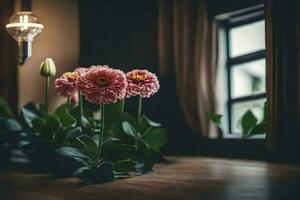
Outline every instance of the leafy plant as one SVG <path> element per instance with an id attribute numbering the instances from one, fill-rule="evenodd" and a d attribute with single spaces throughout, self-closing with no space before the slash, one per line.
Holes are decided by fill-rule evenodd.
<path id="1" fill-rule="evenodd" d="M 0 159 L 1 163 L 5 163 L 2 161 L 7 161 L 10 157 L 12 149 L 16 148 L 16 146 L 20 138 L 21 133 L 22 131 L 22 127 L 21 125 L 16 119 L 8 105 L 4 100 L 0 98 Z"/>
<path id="2" fill-rule="evenodd" d="M 263 110 L 263 119 L 260 121 L 259 122 L 256 116 L 255 116 L 251 110 L 247 110 L 242 116 L 240 121 L 242 129 L 243 138 L 248 138 L 254 135 L 266 134 L 267 124 L 267 117 L 268 107 L 267 102 L 265 102 Z M 210 112 L 208 112 L 208 116 L 210 120 L 214 123 L 219 126 L 221 123 L 221 121 L 222 115 L 217 114 Z"/>
<path id="3" fill-rule="evenodd" d="M 265 102 L 263 110 L 263 119 L 260 121 L 258 121 L 258 120 L 252 112 L 253 111 L 249 110 L 242 116 L 241 121 L 242 129 L 243 133 L 243 137 L 246 138 L 256 135 L 265 134 L 267 129 L 267 116 L 268 108 L 267 102 Z"/>
<path id="4" fill-rule="evenodd" d="M 212 112 L 208 112 L 207 114 L 210 120 L 214 123 L 219 126 L 221 124 L 221 120 L 223 116 L 224 115 L 217 114 Z"/>
<path id="5" fill-rule="evenodd" d="M 164 160 L 160 150 L 166 143 L 168 139 L 167 129 L 162 128 L 160 123 L 155 122 L 142 114 L 142 92 L 139 96 L 137 118 L 124 111 L 126 82 L 125 75 L 122 71 L 100 66 L 90 70 L 98 70 L 101 76 L 91 82 L 97 90 L 102 90 L 107 84 L 122 81 L 114 90 L 103 90 L 100 95 L 107 96 L 107 101 L 103 101 L 102 96 L 96 104 L 84 102 L 82 92 L 75 81 L 89 72 L 87 68 L 78 68 L 73 72 L 67 72 L 57 79 L 56 86 L 67 98 L 66 104 L 62 104 L 53 112 L 49 112 L 49 82 L 56 72 L 54 61 L 48 58 L 41 64 L 41 75 L 46 79 L 45 98 L 45 105 L 39 105 L 32 103 L 26 104 L 20 111 L 19 115 L 15 117 L 4 100 L 0 99 L 0 143 L 1 157 L 8 161 L 12 148 L 19 148 L 31 161 L 32 166 L 41 171 L 54 172 L 64 176 L 72 176 L 80 178 L 85 184 L 92 184 L 114 180 L 121 177 L 128 177 L 137 172 L 142 174 L 152 171 L 153 165 L 157 162 Z M 135 82 L 140 81 L 149 76 L 153 82 L 153 91 L 143 90 L 148 92 L 147 97 L 157 92 L 159 85 L 155 75 L 145 70 L 136 70 L 132 76 Z M 79 101 L 78 105 L 70 103 L 72 98 L 78 93 Z M 112 95 L 120 99 L 117 103 L 112 103 Z M 100 120 L 94 117 L 95 112 L 100 112 Z M 112 72 L 114 76 L 102 77 Z M 114 78 L 110 82 L 106 81 L 109 78 Z M 121 90 L 115 94 L 115 90 Z M 94 97 L 99 98 L 99 94 Z"/>
<path id="6" fill-rule="evenodd" d="M 142 173 L 145 173 L 152 170 L 153 165 L 155 162 L 163 160 L 163 158 L 160 152 L 161 147 L 165 145 L 168 140 L 168 135 L 166 129 L 162 128 L 160 124 L 153 121 L 144 115 L 142 115 L 140 122 L 136 122 L 136 126 L 127 121 L 122 121 L 122 128 L 125 134 L 133 141 L 136 148 L 136 159 L 137 161 L 136 170 Z"/>

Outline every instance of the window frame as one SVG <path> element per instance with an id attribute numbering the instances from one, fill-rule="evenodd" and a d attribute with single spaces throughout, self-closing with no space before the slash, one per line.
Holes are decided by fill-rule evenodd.
<path id="1" fill-rule="evenodd" d="M 227 118 L 227 123 L 228 131 L 229 135 L 238 135 L 242 133 L 237 133 L 232 131 L 232 108 L 235 103 L 248 102 L 254 100 L 258 100 L 267 98 L 266 92 L 245 96 L 240 97 L 232 98 L 231 83 L 232 73 L 231 71 L 232 67 L 238 67 L 234 65 L 236 65 L 258 60 L 261 59 L 266 59 L 266 49 L 256 51 L 239 56 L 233 57 L 230 56 L 230 37 L 229 35 L 230 29 L 249 24 L 260 21 L 265 20 L 265 14 L 263 9 L 259 8 L 257 9 L 231 16 L 224 20 L 222 20 L 220 24 L 225 33 L 225 49 L 226 51 L 225 56 L 226 61 L 225 65 L 226 69 L 227 89 L 227 100 L 226 104 Z"/>

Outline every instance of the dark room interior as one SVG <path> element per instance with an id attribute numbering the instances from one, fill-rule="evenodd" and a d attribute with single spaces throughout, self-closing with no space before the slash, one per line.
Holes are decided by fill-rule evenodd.
<path id="1" fill-rule="evenodd" d="M 300 199 L 300 1 L 294 0 L 0 0 L 0 200 L 84 200 L 103 199 L 222 200 L 258 199 L 267 200 Z"/>

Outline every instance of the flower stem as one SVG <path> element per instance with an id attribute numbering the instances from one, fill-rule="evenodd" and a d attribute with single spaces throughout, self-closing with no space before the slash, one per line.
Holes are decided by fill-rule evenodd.
<path id="1" fill-rule="evenodd" d="M 104 132 L 104 105 L 102 102 L 100 105 L 101 119 L 100 134 L 99 138 L 99 142 L 97 150 L 96 159 L 95 164 L 97 165 L 100 159 L 102 147 Z"/>
<path id="2" fill-rule="evenodd" d="M 79 102 L 80 116 L 80 121 L 82 119 L 83 113 L 83 97 L 80 91 L 78 95 L 79 95 Z"/>
<path id="3" fill-rule="evenodd" d="M 46 85 L 45 88 L 46 86 L 45 91 L 45 104 L 46 114 L 48 114 L 49 108 L 49 92 L 50 78 L 48 75 L 46 78 L 45 76 L 46 81 Z"/>
<path id="4" fill-rule="evenodd" d="M 138 103 L 137 118 L 139 123 L 140 123 L 142 111 L 142 98 L 140 95 L 138 98 Z"/>
<path id="5" fill-rule="evenodd" d="M 124 112 L 125 102 L 125 98 L 123 98 L 120 103 L 120 112 Z"/>

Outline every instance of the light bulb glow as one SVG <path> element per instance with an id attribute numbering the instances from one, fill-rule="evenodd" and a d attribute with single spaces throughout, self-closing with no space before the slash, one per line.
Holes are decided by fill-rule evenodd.
<path id="1" fill-rule="evenodd" d="M 11 24 L 7 24 L 6 27 L 7 28 L 18 28 L 25 27 L 25 24 L 23 23 L 9 23 Z M 43 29 L 45 27 L 41 24 L 33 23 L 27 23 L 26 26 L 28 27 L 32 27 L 39 28 Z"/>
<path id="2" fill-rule="evenodd" d="M 27 30 L 28 28 L 28 15 L 24 15 L 24 23 L 23 21 L 24 25 L 24 29 Z"/>
<path id="3" fill-rule="evenodd" d="M 15 40 L 19 42 L 26 41 L 33 41 L 34 37 L 41 33 L 44 28 L 44 26 L 40 23 L 39 22 L 36 16 L 31 12 L 18 12 L 17 14 L 11 17 L 10 21 L 6 26 L 6 28 L 9 33 Z"/>

